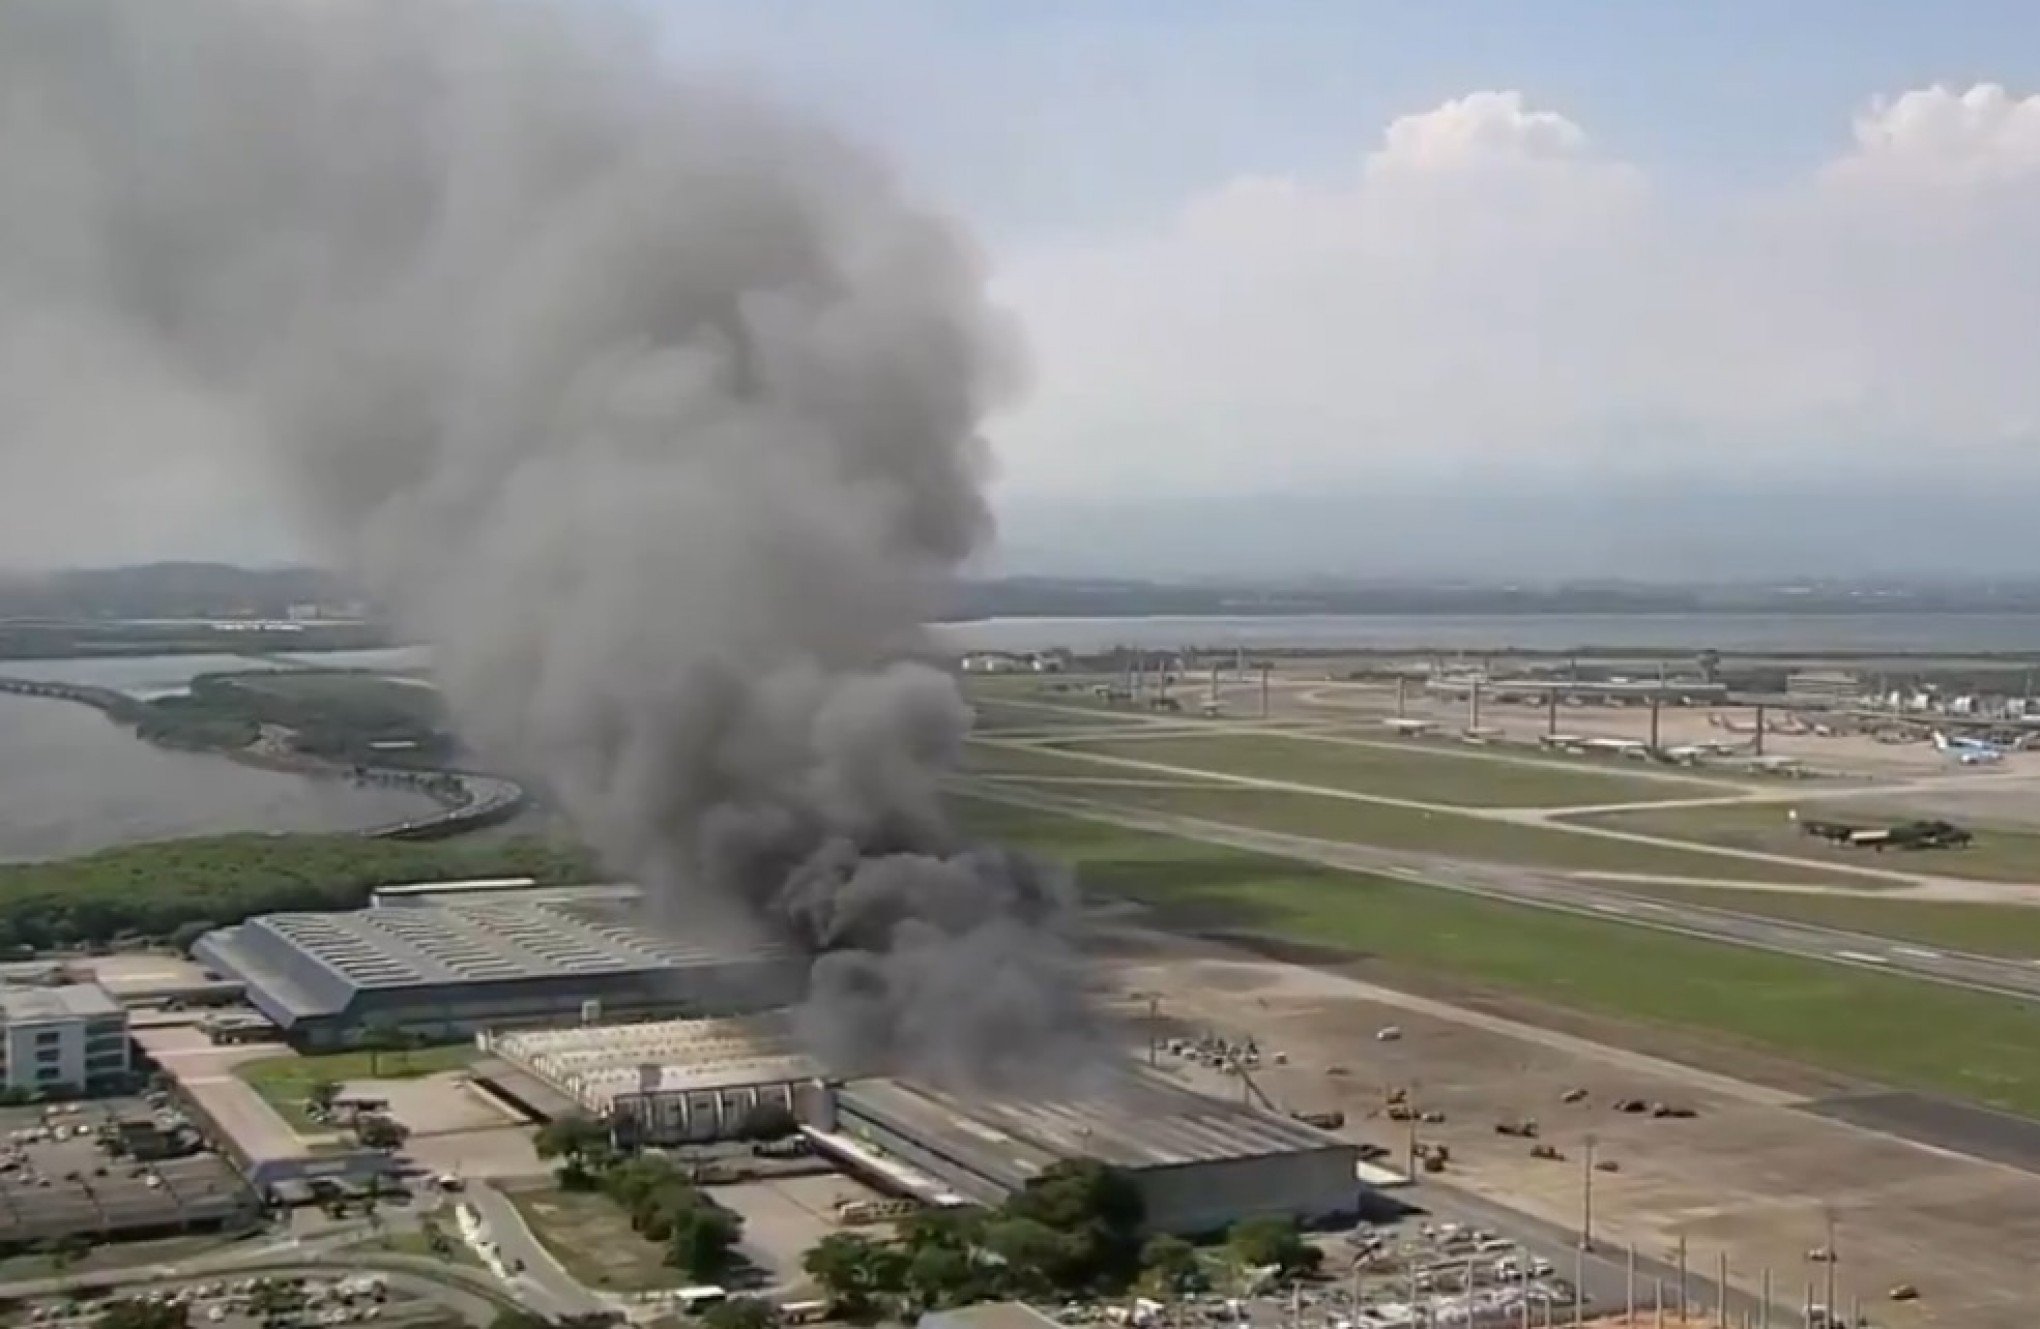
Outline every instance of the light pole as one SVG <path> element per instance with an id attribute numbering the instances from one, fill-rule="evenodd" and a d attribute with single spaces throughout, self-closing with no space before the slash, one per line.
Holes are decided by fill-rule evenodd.
<path id="1" fill-rule="evenodd" d="M 1593 1231 L 1593 1199 L 1592 1194 L 1594 1167 L 1594 1155 L 1597 1142 L 1596 1135 L 1589 1133 L 1584 1140 L 1583 1174 L 1583 1210 L 1581 1248 L 1585 1251 L 1594 1250 Z"/>
<path id="2" fill-rule="evenodd" d="M 1833 1320 L 1835 1313 L 1837 1268 L 1839 1261 L 1836 1232 L 1836 1217 L 1832 1205 L 1823 1209 L 1826 1232 L 1826 1304 L 1828 1317 Z"/>

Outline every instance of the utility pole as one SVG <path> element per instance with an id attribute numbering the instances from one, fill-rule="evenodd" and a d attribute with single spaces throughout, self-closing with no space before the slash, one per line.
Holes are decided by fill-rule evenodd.
<path id="1" fill-rule="evenodd" d="M 1556 736 L 1558 723 L 1559 691 L 1555 687 L 1547 690 L 1547 736 Z"/>
<path id="2" fill-rule="evenodd" d="M 1830 1319 L 1834 1317 L 1836 1297 L 1836 1284 L 1839 1255 L 1837 1244 L 1835 1213 L 1831 1205 L 1823 1208 L 1826 1233 L 1825 1251 L 1827 1256 L 1825 1274 L 1827 1312 Z"/>
<path id="3" fill-rule="evenodd" d="M 1585 1294 L 1584 1290 L 1586 1250 L 1582 1247 L 1575 1250 L 1575 1266 L 1573 1312 L 1572 1324 L 1576 1329 L 1584 1324 Z"/>
<path id="4" fill-rule="evenodd" d="M 1660 746 L 1660 719 L 1663 694 L 1661 684 L 1659 690 L 1653 692 L 1651 699 L 1649 744 L 1654 753 Z"/>
<path id="5" fill-rule="evenodd" d="M 1482 680 L 1477 677 L 1472 680 L 1469 696 L 1469 717 L 1468 728 L 1469 732 L 1477 731 L 1480 727 L 1480 705 Z"/>
<path id="6" fill-rule="evenodd" d="M 1655 1280 L 1655 1296 L 1654 1329 L 1664 1329 L 1665 1293 L 1665 1287 L 1664 1280 L 1660 1277 Z"/>
<path id="7" fill-rule="evenodd" d="M 1148 1022 L 1149 1028 L 1148 1051 L 1148 1060 L 1151 1068 L 1158 1065 L 1159 1022 L 1160 1000 L 1158 996 L 1150 995 L 1148 1001 Z"/>
<path id="8" fill-rule="evenodd" d="M 1632 1242 L 1627 1249 L 1625 1292 L 1625 1319 L 1627 1323 L 1633 1323 L 1637 1312 L 1636 1293 L 1637 1265 L 1636 1247 Z"/>
<path id="9" fill-rule="evenodd" d="M 1760 757 L 1765 753 L 1766 706 L 1761 702 L 1756 705 L 1755 717 L 1754 754 Z"/>
<path id="10" fill-rule="evenodd" d="M 1686 1315 L 1689 1304 L 1688 1293 L 1688 1276 L 1687 1267 L 1688 1244 L 1686 1234 L 1680 1233 L 1677 1249 L 1678 1295 L 1678 1310 L 1682 1320 Z"/>
<path id="11" fill-rule="evenodd" d="M 1718 1255 L 1717 1278 L 1717 1319 L 1725 1329 L 1728 1321 L 1728 1255 L 1724 1248 Z"/>
<path id="12" fill-rule="evenodd" d="M 1406 718 L 1406 711 L 1408 676 L 1398 673 L 1396 680 L 1396 715 L 1398 719 Z"/>
<path id="13" fill-rule="evenodd" d="M 1594 1154 L 1597 1143 L 1597 1137 L 1591 1133 L 1585 1136 L 1582 1174 L 1583 1194 L 1582 1232 L 1580 1246 L 1582 1251 L 1594 1250 L 1593 1235 L 1593 1203 L 1592 1190 L 1594 1166 Z"/>
<path id="14" fill-rule="evenodd" d="M 1772 1272 L 1767 1265 L 1762 1271 L 1761 1284 L 1760 1329 L 1771 1329 L 1772 1297 Z"/>
<path id="15" fill-rule="evenodd" d="M 1265 720 L 1269 717 L 1270 709 L 1270 674 L 1272 666 L 1267 662 L 1262 662 L 1260 666 L 1260 718 Z"/>

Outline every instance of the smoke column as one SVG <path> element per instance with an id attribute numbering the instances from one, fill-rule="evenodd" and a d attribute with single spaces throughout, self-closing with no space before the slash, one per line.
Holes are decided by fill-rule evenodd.
<path id="1" fill-rule="evenodd" d="M 259 470 L 299 525 L 435 647 L 438 677 L 469 739 L 515 769 L 539 773 L 611 867 L 643 881 L 670 927 L 721 937 L 791 937 L 817 955 L 801 1023 L 829 1062 L 983 1080 L 1081 1060 L 1091 1028 L 1066 927 L 1072 894 L 1065 875 L 1007 853 L 963 846 L 945 822 L 936 780 L 957 758 L 970 713 L 947 675 L 912 661 L 933 593 L 988 533 L 980 420 L 1014 385 L 1012 338 L 984 299 L 978 259 L 947 223 L 907 203 L 879 165 L 831 136 L 724 89 L 689 86 L 661 65 L 650 33 L 589 0 L 488 4 L 435 0 L 4 0 L 0 17 L 0 431 L 6 447 L 55 446 L 52 419 L 119 427 L 139 454 L 169 447 Z"/>

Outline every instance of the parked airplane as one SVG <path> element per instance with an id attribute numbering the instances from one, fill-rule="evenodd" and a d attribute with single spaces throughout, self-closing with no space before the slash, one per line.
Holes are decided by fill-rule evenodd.
<path id="1" fill-rule="evenodd" d="M 1943 753 L 1951 756 L 1964 765 L 1992 764 L 2002 761 L 2009 749 L 1983 740 L 1961 737 L 1951 737 L 1940 731 L 1934 731 L 1933 738 L 1935 747 Z"/>

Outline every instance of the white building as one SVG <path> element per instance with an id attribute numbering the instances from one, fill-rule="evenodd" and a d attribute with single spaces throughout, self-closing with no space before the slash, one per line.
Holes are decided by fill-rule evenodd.
<path id="1" fill-rule="evenodd" d="M 8 1088 L 33 1092 L 57 1090 L 80 1091 L 124 1080 L 131 1069 L 128 1014 L 99 984 L 81 983 L 47 987 L 12 987 L 0 990 L 0 1074 Z"/>

